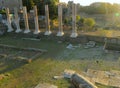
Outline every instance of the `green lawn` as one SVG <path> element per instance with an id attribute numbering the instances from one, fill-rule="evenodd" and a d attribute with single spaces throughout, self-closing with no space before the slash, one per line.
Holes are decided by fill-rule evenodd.
<path id="1" fill-rule="evenodd" d="M 6 73 L 10 73 L 10 76 L 7 77 L 2 80 L 0 80 L 0 88 L 34 88 L 37 84 L 42 83 L 50 83 L 56 85 L 60 88 L 70 88 L 71 84 L 70 84 L 69 80 L 63 79 L 59 79 L 57 80 L 53 79 L 53 76 L 60 75 L 64 72 L 65 69 L 70 69 L 74 70 L 78 72 L 84 71 L 89 68 L 96 69 L 105 70 L 116 69 L 120 70 L 118 67 L 118 63 L 115 61 L 104 61 L 100 60 L 101 62 L 100 64 L 96 64 L 95 61 L 95 59 L 88 59 L 78 58 L 79 56 L 74 53 L 76 52 L 80 52 L 78 51 L 83 49 L 82 48 L 78 49 L 76 49 L 76 51 L 67 50 L 66 47 L 69 44 L 65 42 L 61 43 L 56 42 L 58 41 L 53 41 L 42 39 L 40 40 L 42 41 L 38 41 L 24 40 L 20 38 L 23 36 L 18 36 L 16 37 L 12 35 L 11 36 L 4 35 L 6 36 L 1 37 L 0 39 L 0 43 L 3 44 L 9 45 L 13 45 L 17 47 L 25 47 L 38 48 L 48 50 L 48 52 L 44 53 L 38 58 L 31 63 L 27 64 L 22 64 L 22 65 L 10 70 L 4 72 L 4 74 Z M 20 62 L 10 61 L 12 62 L 8 62 L 5 64 L 9 63 L 11 65 L 5 65 L 7 66 L 11 66 L 11 68 L 15 66 Z M 70 52 L 68 56 L 67 57 L 63 55 L 65 51 Z M 109 87 L 98 85 L 101 88 L 112 88 L 110 87 Z M 2 70 L 1 67 L 0 70 Z M 12 52 L 11 50 L 10 52 Z"/>

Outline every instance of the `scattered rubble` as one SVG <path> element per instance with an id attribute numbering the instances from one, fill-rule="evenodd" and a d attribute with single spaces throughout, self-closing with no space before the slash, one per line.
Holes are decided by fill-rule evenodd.
<path id="1" fill-rule="evenodd" d="M 3 79 L 10 76 L 12 74 L 8 73 L 4 73 L 6 74 L 0 74 L 0 80 L 4 80 Z"/>
<path id="2" fill-rule="evenodd" d="M 63 75 L 59 76 L 55 76 L 52 78 L 57 79 L 67 78 L 70 79 L 71 78 L 74 73 L 75 75 L 75 71 L 66 69 L 65 71 L 64 69 Z"/>
<path id="3" fill-rule="evenodd" d="M 66 69 L 63 74 L 63 76 L 54 76 L 55 79 L 67 78 L 71 80 L 72 84 L 77 88 L 97 88 L 94 84 L 87 79 L 81 75 L 76 73 L 74 70 L 70 70 Z"/>
<path id="4" fill-rule="evenodd" d="M 12 74 L 9 73 L 5 73 L 4 75 L 8 77 Z"/>
<path id="5" fill-rule="evenodd" d="M 80 48 L 81 46 L 81 44 L 76 45 L 78 46 L 72 46 L 74 45 L 70 44 L 65 48 L 74 50 L 76 48 Z"/>
<path id="6" fill-rule="evenodd" d="M 4 79 L 5 77 L 5 75 L 4 74 L 0 74 L 0 80 Z"/>
<path id="7" fill-rule="evenodd" d="M 31 38 L 21 38 L 24 40 L 30 40 L 37 41 L 41 41 L 41 39 Z"/>
<path id="8" fill-rule="evenodd" d="M 109 71 L 102 71 L 96 70 L 88 69 L 86 73 L 86 75 L 83 75 L 90 80 L 95 82 L 98 83 L 108 86 L 119 87 L 120 87 L 120 71 L 113 71 L 115 70 Z"/>
<path id="9" fill-rule="evenodd" d="M 92 48 L 96 46 L 96 42 L 92 41 L 90 41 L 84 45 L 83 46 L 85 49 L 90 48 Z M 65 48 L 73 50 L 76 48 L 79 48 L 83 45 L 79 44 L 76 46 L 75 46 L 71 44 L 70 44 Z M 97 47 L 99 47 L 98 45 Z"/>
<path id="10" fill-rule="evenodd" d="M 75 71 L 66 69 L 63 74 L 64 78 L 71 78 L 74 73 L 75 75 Z"/>
<path id="11" fill-rule="evenodd" d="M 73 49 L 71 50 L 75 49 L 75 47 L 74 49 L 72 44 L 70 44 L 65 48 L 69 49 Z"/>
<path id="12" fill-rule="evenodd" d="M 40 84 L 42 83 L 38 84 L 35 88 L 59 88 L 57 86 L 46 83 L 44 83 Z"/>
<path id="13" fill-rule="evenodd" d="M 0 54 L 0 58 L 6 58 L 8 56 L 5 54 Z"/>
<path id="14" fill-rule="evenodd" d="M 62 43 L 62 41 L 58 41 L 58 43 Z"/>
<path id="15" fill-rule="evenodd" d="M 57 79 L 61 79 L 65 77 L 63 76 L 55 76 L 52 78 Z"/>
<path id="16" fill-rule="evenodd" d="M 16 57 L 13 59 L 20 61 L 27 63 L 31 63 L 32 61 L 33 60 L 25 57 L 19 56 L 17 57 Z"/>
<path id="17" fill-rule="evenodd" d="M 54 76 L 55 79 L 67 78 L 70 79 L 73 84 L 76 88 L 98 88 L 93 84 L 97 83 L 104 84 L 102 85 L 117 87 L 117 88 L 120 87 L 120 71 L 113 70 L 109 71 L 103 71 L 88 69 L 87 72 L 82 72 L 79 74 L 72 70 L 70 70 L 66 69 L 63 74 L 63 76 Z"/>
<path id="18" fill-rule="evenodd" d="M 89 41 L 89 42 L 85 44 L 84 48 L 87 49 L 87 48 L 91 48 L 95 47 L 96 44 L 97 43 L 93 41 Z"/>
<path id="19" fill-rule="evenodd" d="M 14 46 L 8 45 L 0 44 L 0 47 L 10 48 L 15 49 L 21 50 L 32 51 L 43 52 L 47 52 L 47 50 L 40 49 L 36 48 L 22 48 Z"/>
<path id="20" fill-rule="evenodd" d="M 77 74 L 73 74 L 71 78 L 71 81 L 73 85 L 77 88 L 97 88 L 94 84 L 87 79 L 81 75 L 76 73 Z"/>

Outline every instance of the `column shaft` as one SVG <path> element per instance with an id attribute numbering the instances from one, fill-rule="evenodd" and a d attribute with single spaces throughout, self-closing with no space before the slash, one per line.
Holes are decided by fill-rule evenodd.
<path id="1" fill-rule="evenodd" d="M 63 30 L 62 17 L 62 5 L 60 3 L 58 6 L 58 16 L 59 28 L 59 33 L 58 31 L 57 36 L 63 36 L 64 35 Z"/>
<path id="2" fill-rule="evenodd" d="M 15 23 L 17 27 L 16 33 L 18 33 L 22 31 L 20 28 L 20 27 L 19 23 L 20 19 L 18 15 L 18 9 L 16 8 L 14 8 L 15 21 Z"/>
<path id="3" fill-rule="evenodd" d="M 77 33 L 76 24 L 76 4 L 72 4 L 72 33 L 70 37 L 75 38 L 77 37 Z"/>
<path id="4" fill-rule="evenodd" d="M 49 13 L 48 5 L 45 5 L 45 18 L 46 26 L 46 30 L 45 35 L 50 35 L 50 33 L 51 35 L 50 26 Z"/>
<path id="5" fill-rule="evenodd" d="M 28 18 L 27 14 L 27 10 L 26 7 L 23 7 L 23 12 L 25 25 L 25 29 L 24 33 L 29 33 L 30 32 L 29 27 Z"/>
<path id="6" fill-rule="evenodd" d="M 8 28 L 7 32 L 12 32 L 13 30 L 13 28 L 11 26 L 11 20 L 9 12 L 10 14 L 9 9 L 10 8 L 6 8 L 7 21 L 7 24 Z"/>
<path id="7" fill-rule="evenodd" d="M 38 15 L 37 10 L 37 6 L 34 6 L 34 17 L 35 25 L 35 29 L 34 34 L 38 34 L 40 32 L 39 28 Z"/>

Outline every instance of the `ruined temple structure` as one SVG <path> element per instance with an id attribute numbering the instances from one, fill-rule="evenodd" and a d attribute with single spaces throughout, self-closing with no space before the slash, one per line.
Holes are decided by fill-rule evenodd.
<path id="1" fill-rule="evenodd" d="M 0 0 L 0 9 L 5 8 L 10 8 L 8 9 L 13 10 L 16 6 L 19 10 L 20 9 L 23 7 L 22 2 L 22 0 Z"/>
<path id="2" fill-rule="evenodd" d="M 18 10 L 17 7 L 14 6 L 13 7 L 14 16 L 12 20 L 10 17 L 10 9 L 12 9 L 12 7 L 10 7 L 11 5 L 13 4 L 9 5 L 9 7 L 7 7 L 6 8 L 7 21 L 6 23 L 8 27 L 8 28 L 7 32 L 11 32 L 14 31 L 11 26 L 11 22 L 14 21 L 16 24 L 17 28 L 16 33 L 18 33 L 22 31 L 20 28 L 20 24 L 19 22 L 20 18 L 18 14 Z M 73 3 L 72 6 L 72 29 L 70 37 L 75 38 L 79 35 L 77 34 L 76 21 L 76 4 Z M 62 19 L 62 13 L 63 15 L 62 10 L 63 10 L 62 8 L 62 4 L 59 4 L 58 7 L 58 17 L 59 25 L 58 29 L 59 29 L 56 35 L 57 36 L 63 36 L 64 34 Z M 45 21 L 46 29 L 44 35 L 50 35 L 52 32 L 50 26 L 49 12 L 49 8 L 48 5 L 45 5 Z M 29 29 L 29 22 L 28 22 L 29 20 L 27 10 L 27 9 L 25 6 L 21 8 L 23 11 L 23 18 L 25 26 L 24 33 L 28 33 L 32 31 Z M 34 6 L 33 13 L 34 11 L 34 17 L 33 15 L 35 26 L 34 34 L 39 34 L 40 32 L 39 26 L 38 15 L 37 10 L 37 6 Z M 3 2 L 5 7 L 8 2 L 11 3 L 8 1 L 10 0 L 6 1 L 6 3 L 3 1 L 2 0 L 2 4 Z M 20 2 L 23 3 L 19 0 L 19 1 L 17 0 L 16 3 Z M 18 7 L 20 7 L 20 3 L 19 5 Z"/>

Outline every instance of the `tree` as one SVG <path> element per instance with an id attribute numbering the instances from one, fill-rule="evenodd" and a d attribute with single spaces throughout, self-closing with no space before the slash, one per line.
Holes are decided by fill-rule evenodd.
<path id="1" fill-rule="evenodd" d="M 76 18 L 76 22 L 78 23 L 80 19 L 80 15 L 77 15 Z"/>
<path id="2" fill-rule="evenodd" d="M 57 6 L 59 2 L 59 0 L 34 0 L 34 2 L 38 7 L 38 12 L 40 15 L 44 15 L 45 13 L 45 5 L 48 5 L 49 6 L 49 10 L 50 18 L 52 19 L 56 18 L 57 14 L 57 7 L 59 6 Z"/>
<path id="3" fill-rule="evenodd" d="M 50 17 L 51 18 L 53 19 L 57 17 L 58 10 L 58 6 L 59 0 L 44 0 L 44 2 L 46 5 L 47 3 L 49 7 Z"/>
<path id="4" fill-rule="evenodd" d="M 81 17 L 77 23 L 77 26 L 80 27 L 84 26 L 85 17 L 84 19 L 82 16 L 82 19 Z"/>
<path id="5" fill-rule="evenodd" d="M 80 6 L 79 9 L 79 13 L 82 12 L 84 12 L 90 14 L 106 14 L 107 13 L 108 14 L 115 13 L 120 11 L 119 8 L 120 8 L 120 4 L 118 4 L 114 3 L 114 4 L 103 2 L 97 2 L 93 3 L 91 5 L 87 6 Z"/>
<path id="6" fill-rule="evenodd" d="M 23 0 L 23 6 L 26 6 L 27 8 L 28 13 L 31 9 L 33 9 L 34 4 L 35 4 L 33 0 Z"/>
<path id="7" fill-rule="evenodd" d="M 3 10 L 0 10 L 0 14 L 6 14 L 6 12 L 3 8 Z"/>
<path id="8" fill-rule="evenodd" d="M 57 14 L 57 7 L 59 6 L 57 6 L 59 2 L 59 0 L 23 0 L 23 4 L 25 7 L 26 5 L 29 12 L 32 8 L 33 10 L 33 6 L 36 5 L 37 5 L 38 9 L 38 14 L 41 15 L 45 15 L 45 5 L 48 5 L 49 6 L 49 10 L 50 18 L 52 18 L 52 19 L 56 18 Z"/>

